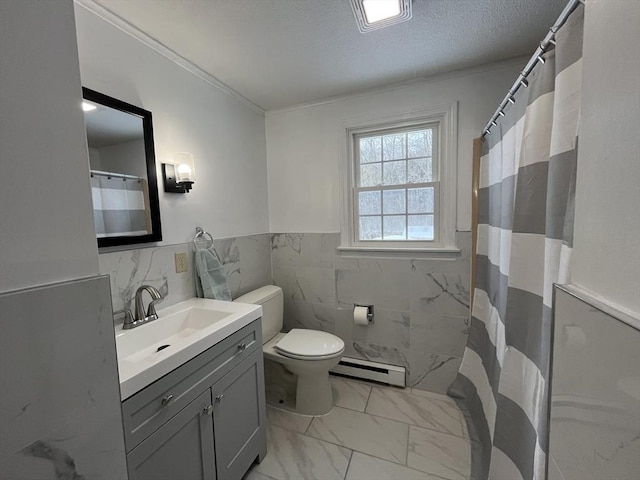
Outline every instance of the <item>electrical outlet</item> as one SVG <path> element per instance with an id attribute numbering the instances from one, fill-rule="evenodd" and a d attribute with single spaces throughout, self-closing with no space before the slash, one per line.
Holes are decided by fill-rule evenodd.
<path id="1" fill-rule="evenodd" d="M 176 273 L 180 273 L 185 272 L 188 270 L 187 256 L 186 252 L 181 252 L 183 253 L 176 253 L 175 256 L 175 267 Z"/>

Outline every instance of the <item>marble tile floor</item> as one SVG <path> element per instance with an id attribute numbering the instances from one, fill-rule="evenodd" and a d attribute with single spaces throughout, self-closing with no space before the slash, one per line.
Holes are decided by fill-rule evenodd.
<path id="1" fill-rule="evenodd" d="M 407 388 L 388 387 L 340 377 L 331 376 L 334 395 L 334 410 L 324 417 L 306 417 L 268 407 L 268 452 L 262 463 L 254 465 L 245 477 L 246 480 L 468 480 L 470 473 L 470 446 L 464 419 L 453 400 L 443 395 Z"/>

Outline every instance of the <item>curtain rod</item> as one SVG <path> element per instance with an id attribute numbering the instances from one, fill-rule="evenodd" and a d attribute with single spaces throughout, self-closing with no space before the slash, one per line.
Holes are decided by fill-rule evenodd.
<path id="1" fill-rule="evenodd" d="M 514 96 L 521 86 L 528 87 L 528 82 L 525 78 L 531 73 L 537 62 L 545 63 L 542 55 L 551 44 L 555 45 L 555 35 L 578 5 L 584 4 L 584 0 L 570 0 L 554 24 L 544 38 L 510 89 L 507 94 L 482 131 L 481 138 L 484 142 L 486 134 L 491 134 L 490 129 L 497 125 L 496 121 L 499 117 L 504 116 L 504 110 L 508 104 L 515 104 Z"/>
<path id="2" fill-rule="evenodd" d="M 124 180 L 129 179 L 138 180 L 142 180 L 142 178 L 137 176 L 125 174 L 117 173 L 102 171 L 94 170 L 90 170 L 90 174 L 92 178 L 94 176 L 92 175 L 105 176 L 109 178 L 121 178 Z"/>

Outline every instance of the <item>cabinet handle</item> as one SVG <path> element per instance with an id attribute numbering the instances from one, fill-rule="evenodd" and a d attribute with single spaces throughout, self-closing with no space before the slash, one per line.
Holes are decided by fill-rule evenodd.
<path id="1" fill-rule="evenodd" d="M 222 400 L 224 396 L 224 394 L 219 394 L 221 395 L 217 395 L 215 398 L 216 403 L 220 403 Z"/>
<path id="2" fill-rule="evenodd" d="M 206 415 L 211 415 L 213 410 L 213 406 L 212 405 L 208 405 L 207 407 L 203 409 L 203 414 Z"/>
<path id="3" fill-rule="evenodd" d="M 166 406 L 170 404 L 173 400 L 173 396 L 174 395 L 170 394 L 164 397 L 163 396 L 162 402 L 161 402 L 163 406 Z"/>
<path id="4" fill-rule="evenodd" d="M 238 345 L 238 350 L 240 351 L 244 351 L 246 348 L 246 344 L 243 342 Z"/>

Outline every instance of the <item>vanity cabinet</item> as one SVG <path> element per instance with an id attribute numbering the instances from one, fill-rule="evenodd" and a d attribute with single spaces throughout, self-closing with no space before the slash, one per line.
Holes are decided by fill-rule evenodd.
<path id="1" fill-rule="evenodd" d="M 240 480 L 256 457 L 256 452 L 260 452 L 260 462 L 266 453 L 265 420 L 263 358 L 262 350 L 259 349 L 212 387 L 213 413 L 217 480 L 232 479 Z"/>
<path id="2" fill-rule="evenodd" d="M 194 479 L 219 480 L 240 480 L 255 459 L 261 461 L 266 453 L 266 424 L 263 363 L 260 323 L 258 319 L 163 377 L 123 402 L 123 412 L 129 474 L 130 480 Z"/>
<path id="3" fill-rule="evenodd" d="M 214 454 L 213 423 L 211 415 L 206 413 L 211 403 L 211 396 L 208 390 L 186 407 L 128 454 L 127 458 L 129 473 L 129 480 L 174 479 L 212 480 L 216 479 Z"/>

